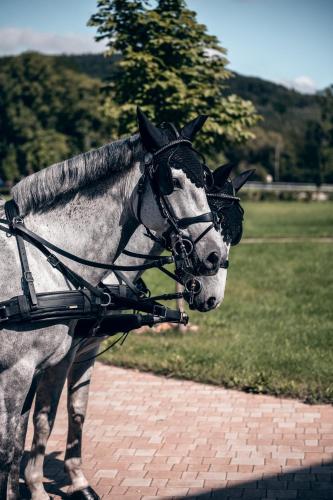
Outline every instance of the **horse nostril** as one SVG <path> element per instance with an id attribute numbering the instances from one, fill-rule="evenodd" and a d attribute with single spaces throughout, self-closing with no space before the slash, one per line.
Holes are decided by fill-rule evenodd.
<path id="1" fill-rule="evenodd" d="M 207 260 L 208 262 L 213 265 L 214 269 L 216 267 L 219 262 L 220 258 L 217 252 L 212 252 L 208 255 Z"/>
<path id="2" fill-rule="evenodd" d="M 207 304 L 209 308 L 210 309 L 214 307 L 216 303 L 216 298 L 213 296 L 209 298 L 208 297 Z"/>

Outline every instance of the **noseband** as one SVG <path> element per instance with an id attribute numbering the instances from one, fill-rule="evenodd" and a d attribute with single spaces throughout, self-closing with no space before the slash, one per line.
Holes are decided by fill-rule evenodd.
<path id="1" fill-rule="evenodd" d="M 192 149 L 192 143 L 188 139 L 178 138 L 153 153 L 147 153 L 145 157 L 144 173 L 140 179 L 138 185 L 137 219 L 146 229 L 148 237 L 157 242 L 164 248 L 171 251 L 174 255 L 176 264 L 176 268 L 199 275 L 198 262 L 196 258 L 195 246 L 212 228 L 216 227 L 216 219 L 211 211 L 210 212 L 191 217 L 187 217 L 180 219 L 176 216 L 170 204 L 162 190 L 157 178 L 157 171 L 159 167 L 156 160 L 159 155 L 169 149 L 176 147 L 181 144 L 189 145 Z M 161 238 L 153 235 L 149 228 L 143 223 L 141 215 L 144 193 L 149 182 L 161 215 L 167 222 L 169 227 L 163 234 Z M 189 237 L 183 235 L 183 230 L 187 229 L 192 225 L 198 223 L 211 223 L 194 241 Z M 210 272 L 201 273 L 206 275 L 215 274 L 217 270 Z M 168 169 L 169 167 L 169 161 L 172 155 L 172 152 L 168 159 Z"/>

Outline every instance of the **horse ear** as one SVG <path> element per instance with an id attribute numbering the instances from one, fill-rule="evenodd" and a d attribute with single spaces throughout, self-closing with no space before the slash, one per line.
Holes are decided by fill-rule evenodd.
<path id="1" fill-rule="evenodd" d="M 214 171 L 213 172 L 214 184 L 217 188 L 218 187 L 222 188 L 229 177 L 233 167 L 233 165 L 228 164 L 219 167 Z"/>
<path id="2" fill-rule="evenodd" d="M 232 180 L 232 183 L 236 193 L 237 193 L 248 180 L 252 175 L 255 171 L 255 169 L 252 169 L 245 171 Z"/>
<path id="3" fill-rule="evenodd" d="M 150 152 L 153 152 L 159 149 L 163 146 L 167 144 L 167 140 L 163 133 L 151 122 L 143 111 L 137 106 L 137 117 L 141 139 L 145 148 Z"/>
<path id="4" fill-rule="evenodd" d="M 181 133 L 183 137 L 192 141 L 195 137 L 198 131 L 200 131 L 206 121 L 208 117 L 207 115 L 199 115 L 198 117 L 192 120 L 182 128 Z"/>

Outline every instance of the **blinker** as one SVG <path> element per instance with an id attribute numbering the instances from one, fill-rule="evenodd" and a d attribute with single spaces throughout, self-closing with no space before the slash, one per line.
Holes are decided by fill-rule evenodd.
<path id="1" fill-rule="evenodd" d="M 156 175 L 157 184 L 162 195 L 169 195 L 173 193 L 174 187 L 171 169 L 169 165 L 165 165 L 159 164 L 156 170 L 155 176 Z"/>

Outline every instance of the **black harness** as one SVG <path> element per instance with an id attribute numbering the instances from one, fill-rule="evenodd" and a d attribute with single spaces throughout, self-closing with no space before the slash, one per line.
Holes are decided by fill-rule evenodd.
<path id="1" fill-rule="evenodd" d="M 0 219 L 0 230 L 4 231 L 9 237 L 14 236 L 16 240 L 21 264 L 22 274 L 21 282 L 23 294 L 4 301 L 0 302 L 0 328 L 6 327 L 13 323 L 33 323 L 36 328 L 48 325 L 66 322 L 76 319 L 90 319 L 96 323 L 110 319 L 109 328 L 113 331 L 112 325 L 114 320 L 115 329 L 121 327 L 126 329 L 116 331 L 127 331 L 145 324 L 151 325 L 162 322 L 187 323 L 188 319 L 187 315 L 179 311 L 175 311 L 165 307 L 152 298 L 148 297 L 134 285 L 105 285 L 101 283 L 96 287 L 89 283 L 58 259 L 49 249 L 53 250 L 67 258 L 86 265 L 111 270 L 121 276 L 121 271 L 143 270 L 174 262 L 172 257 L 153 258 L 151 262 L 137 266 L 119 266 L 86 260 L 72 254 L 56 246 L 27 229 L 14 201 L 5 202 L 6 219 Z M 60 272 L 64 277 L 77 290 L 70 290 L 36 294 L 33 277 L 29 267 L 25 245 L 26 241 L 33 245 L 45 255 L 49 264 Z M 135 314 L 131 314 L 114 316 L 113 311 L 128 310 L 139 311 Z M 140 311 L 148 314 L 142 315 Z M 171 297 L 166 295 L 167 300 Z"/>
<path id="2" fill-rule="evenodd" d="M 184 144 L 192 147 L 192 143 L 188 139 L 178 138 L 159 149 L 153 154 L 148 153 L 145 157 L 145 169 L 138 186 L 138 200 L 136 217 L 140 223 L 146 228 L 147 234 L 153 241 L 157 242 L 164 248 L 173 252 L 176 258 L 176 268 L 180 263 L 184 270 L 189 272 L 194 271 L 198 274 L 197 260 L 195 258 L 195 246 L 215 225 L 215 220 L 214 215 L 210 212 L 191 217 L 187 217 L 182 219 L 178 219 L 168 201 L 166 196 L 172 193 L 173 187 L 170 163 L 174 151 L 169 155 L 166 166 L 162 169 L 158 162 L 158 157 L 171 148 L 175 150 L 179 145 Z M 143 224 L 141 214 L 143 197 L 148 183 L 150 183 L 151 189 L 155 196 L 156 202 L 162 217 L 167 220 L 169 227 L 165 233 L 159 238 L 151 232 L 149 228 Z M 212 223 L 192 242 L 190 238 L 184 235 L 183 231 L 194 224 L 201 223 Z M 162 177 L 161 171 L 164 171 L 164 180 Z M 175 241 L 172 243 L 172 235 Z M 216 274 L 215 270 L 212 274 Z M 204 274 L 211 274 L 207 272 Z"/>
<path id="3" fill-rule="evenodd" d="M 241 240 L 243 232 L 243 227 L 244 211 L 240 204 L 240 198 L 236 196 L 234 187 L 231 181 L 227 180 L 222 188 L 218 189 L 213 186 L 211 190 L 207 195 L 209 204 L 216 215 L 224 241 L 232 246 L 237 245 Z"/>
<path id="4" fill-rule="evenodd" d="M 140 278 L 135 285 L 123 275 L 121 271 L 142 271 L 152 268 L 158 268 L 173 279 L 182 283 L 180 272 L 172 273 L 162 266 L 175 262 L 189 273 L 193 270 L 193 250 L 197 242 L 213 227 L 219 227 L 227 244 L 238 244 L 242 234 L 243 211 L 233 189 L 231 181 L 227 181 L 222 190 L 216 190 L 211 186 L 207 196 L 213 212 L 179 220 L 174 214 L 157 181 L 156 174 L 157 168 L 153 158 L 171 147 L 183 143 L 192 144 L 187 139 L 178 139 L 164 147 L 147 160 L 144 173 L 140 180 L 137 213 L 138 220 L 142 223 L 141 218 L 142 199 L 146 184 L 150 182 L 162 215 L 168 222 L 170 227 L 160 240 L 146 227 L 147 235 L 164 247 L 174 251 L 175 256 L 157 257 L 124 250 L 124 254 L 145 259 L 148 263 L 131 266 L 122 266 L 87 260 L 70 253 L 32 232 L 26 227 L 15 202 L 11 200 L 5 203 L 6 219 L 0 219 L 0 228 L 8 237 L 15 236 L 22 270 L 21 282 L 23 294 L 4 301 L 0 302 L 0 329 L 13 323 L 33 323 L 35 328 L 79 319 L 89 324 L 89 336 L 112 335 L 121 331 L 127 332 L 145 324 L 151 326 L 156 323 L 167 322 L 186 324 L 189 318 L 186 314 L 177 310 L 172 310 L 160 304 L 157 300 L 169 300 L 180 297 L 182 294 L 168 294 L 150 298 L 150 293 Z M 74 286 L 75 290 L 44 293 L 36 293 L 32 274 L 30 270 L 25 247 L 25 242 L 32 244 L 45 256 L 50 265 L 63 275 L 68 284 Z M 84 265 L 113 271 L 118 279 L 120 285 L 106 285 L 101 283 L 97 286 L 93 286 L 63 263 L 51 250 L 67 258 Z M 212 222 L 193 243 L 189 238 L 184 236 L 182 230 L 197 222 Z M 185 294 L 191 303 L 194 295 L 201 291 L 201 282 L 194 277 L 184 284 Z M 113 311 L 125 311 L 134 309 L 136 313 L 115 315 Z M 176 243 L 172 248 L 170 241 L 172 233 L 176 238 Z M 205 175 L 209 176 L 209 169 L 205 166 Z M 225 262 L 221 267 L 227 268 L 229 262 Z"/>
<path id="5" fill-rule="evenodd" d="M 136 213 L 136 218 L 146 229 L 146 235 L 163 248 L 174 254 L 176 272 L 172 273 L 161 266 L 160 270 L 184 286 L 185 296 L 191 305 L 193 302 L 194 296 L 200 292 L 202 287 L 200 280 L 196 276 L 205 275 L 216 275 L 216 269 L 211 270 L 203 269 L 195 251 L 195 246 L 211 229 L 219 227 L 218 219 L 212 211 L 196 216 L 179 219 L 175 214 L 166 196 L 171 194 L 174 188 L 172 176 L 171 167 L 178 168 L 183 168 L 186 151 L 177 156 L 177 148 L 182 145 L 188 146 L 187 151 L 194 153 L 204 159 L 201 154 L 193 149 L 191 141 L 180 136 L 176 128 L 170 122 L 161 126 L 172 128 L 171 132 L 175 134 L 176 138 L 153 153 L 147 153 L 145 159 L 144 172 L 138 183 L 138 201 Z M 143 224 L 141 214 L 143 197 L 148 184 L 150 185 L 160 212 L 162 216 L 168 223 L 169 227 L 160 238 L 153 234 L 149 228 Z M 197 169 L 191 169 L 191 157 L 186 163 L 186 174 L 194 184 L 207 190 L 211 187 L 212 175 L 204 160 Z M 184 236 L 184 230 L 197 223 L 210 223 L 194 241 L 188 236 Z M 124 250 L 124 254 L 145 258 L 139 254 Z M 162 166 L 159 160 L 162 155 L 166 161 L 166 165 Z M 183 277 L 185 273 L 192 276 L 185 283 Z M 229 262 L 222 262 L 220 267 L 227 268 Z M 172 151 L 168 155 L 170 148 Z"/>

